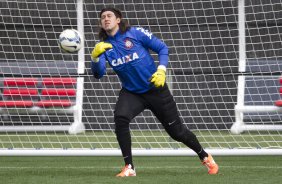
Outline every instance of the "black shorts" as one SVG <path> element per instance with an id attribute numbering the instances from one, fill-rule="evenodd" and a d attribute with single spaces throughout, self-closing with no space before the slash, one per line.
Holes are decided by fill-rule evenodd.
<path id="1" fill-rule="evenodd" d="M 123 88 L 120 91 L 118 100 L 116 104 L 114 115 L 116 117 L 122 117 L 131 120 L 139 114 L 146 109 L 151 110 L 165 128 L 170 123 L 174 121 L 179 119 L 179 116 L 176 104 L 166 84 L 163 88 L 154 88 L 145 93 L 139 94 L 133 93 Z"/>

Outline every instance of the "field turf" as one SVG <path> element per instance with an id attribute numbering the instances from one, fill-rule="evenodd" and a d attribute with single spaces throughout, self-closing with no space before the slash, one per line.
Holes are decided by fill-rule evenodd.
<path id="1" fill-rule="evenodd" d="M 137 173 L 137 177 L 123 178 L 116 178 L 115 175 L 122 168 L 122 161 L 120 157 L 11 157 L 1 157 L 0 158 L 0 183 L 7 184 L 98 184 L 151 184 L 195 184 L 199 183 L 208 184 L 214 183 L 231 184 L 236 183 L 257 184 L 282 183 L 282 176 L 281 172 L 282 166 L 282 156 L 214 156 L 220 167 L 220 171 L 218 175 L 209 176 L 205 167 L 201 165 L 197 157 L 134 157 L 135 164 Z"/>

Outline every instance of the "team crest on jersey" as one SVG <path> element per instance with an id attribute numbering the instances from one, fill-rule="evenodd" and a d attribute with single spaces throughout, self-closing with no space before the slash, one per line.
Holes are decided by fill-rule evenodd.
<path id="1" fill-rule="evenodd" d="M 125 46 L 128 50 L 129 49 L 133 47 L 133 43 L 128 39 L 125 39 Z"/>

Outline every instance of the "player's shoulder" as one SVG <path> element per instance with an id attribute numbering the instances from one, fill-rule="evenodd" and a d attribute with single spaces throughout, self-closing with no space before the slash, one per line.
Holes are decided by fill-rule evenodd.
<path id="1" fill-rule="evenodd" d="M 138 27 L 134 26 L 129 29 L 135 32 L 137 31 L 138 32 L 150 32 L 149 29 L 142 27 Z"/>
<path id="2" fill-rule="evenodd" d="M 145 35 L 149 37 L 151 40 L 152 34 L 148 29 L 141 27 L 131 27 L 132 31 L 133 32 L 137 35 Z"/>
<path id="3" fill-rule="evenodd" d="M 137 32 L 137 35 L 139 31 L 139 27 L 134 27 L 132 26 L 128 29 L 127 34 L 136 34 Z"/>

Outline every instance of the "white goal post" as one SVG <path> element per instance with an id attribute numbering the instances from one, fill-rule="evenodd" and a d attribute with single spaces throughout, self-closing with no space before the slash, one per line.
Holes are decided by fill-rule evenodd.
<path id="1" fill-rule="evenodd" d="M 265 1 L 249 0 L 201 0 L 197 1 L 183 0 L 162 0 L 158 1 L 142 0 L 108 1 L 86 0 L 36 0 L 22 1 L 6 0 L 0 2 L 0 105 L 2 109 L 0 121 L 0 156 L 29 156 L 33 155 L 44 156 L 113 156 L 121 154 L 115 135 L 113 113 L 121 85 L 114 71 L 108 65 L 106 74 L 100 81 L 93 77 L 90 68 L 90 54 L 95 44 L 99 42 L 99 13 L 102 8 L 112 6 L 120 9 L 131 26 L 139 26 L 149 30 L 168 45 L 170 53 L 167 74 L 167 82 L 177 104 L 180 116 L 185 126 L 195 133 L 204 148 L 213 155 L 282 155 L 282 114 L 280 108 L 274 105 L 276 101 L 281 99 L 279 81 L 282 69 L 282 4 L 274 0 Z M 146 110 L 135 118 L 130 125 L 132 140 L 133 155 L 140 156 L 188 155 L 195 156 L 194 152 L 169 137 L 160 123 L 151 112 Z M 77 53 L 66 53 L 61 51 L 58 45 L 58 35 L 64 30 L 70 28 L 77 29 L 84 37 L 84 47 Z M 51 78 L 62 80 L 75 79 L 77 83 L 61 83 L 47 86 L 45 80 Z M 15 84 L 6 79 L 19 79 Z M 48 102 L 61 103 L 58 107 Z M 153 56 L 158 64 L 157 55 L 152 52 Z M 41 109 L 31 110 L 40 105 Z M 11 126 L 13 130 L 4 129 Z M 12 127 L 20 127 L 19 130 Z"/>
<path id="2" fill-rule="evenodd" d="M 239 64 L 238 68 L 239 72 L 243 72 L 243 75 L 238 75 L 238 82 L 237 103 L 234 108 L 235 114 L 235 121 L 231 128 L 231 133 L 235 134 L 239 134 L 245 131 L 282 131 L 282 126 L 279 121 L 270 123 L 266 121 L 252 121 L 249 123 L 244 123 L 244 113 L 256 113 L 260 116 L 264 117 L 268 113 L 282 114 L 282 109 L 280 106 L 276 106 L 274 100 L 280 100 L 279 95 L 277 98 L 277 92 L 280 96 L 280 87 L 278 83 L 280 82 L 280 73 L 277 77 L 270 74 L 276 70 L 271 69 L 265 70 L 261 68 L 265 67 L 263 65 L 268 65 L 268 58 L 266 58 L 266 61 L 262 61 L 262 67 L 258 66 L 259 60 L 255 62 L 250 61 L 250 64 L 247 64 L 248 60 L 246 52 L 246 45 L 251 43 L 246 43 L 246 21 L 245 4 L 245 0 L 239 0 L 238 3 L 238 29 L 239 35 Z M 245 105 L 245 92 L 249 88 L 267 88 L 269 87 L 265 84 L 261 86 L 257 86 L 255 83 L 260 80 L 265 82 L 274 80 L 274 84 L 277 89 L 276 94 L 269 94 L 269 96 L 275 96 L 275 97 L 264 104 L 260 102 L 254 102 L 249 105 Z M 246 85 L 246 80 L 253 87 Z M 261 74 L 257 76 L 257 72 L 266 72 Z M 247 91 L 248 95 L 252 96 L 249 91 Z M 270 62 L 274 58 L 269 58 Z M 264 94 L 257 94 L 262 96 L 266 94 Z M 259 114 L 264 112 L 264 115 Z M 250 58 L 251 61 L 254 58 Z M 257 103 L 261 103 L 258 106 Z M 263 79 L 260 78 L 263 77 Z"/>

